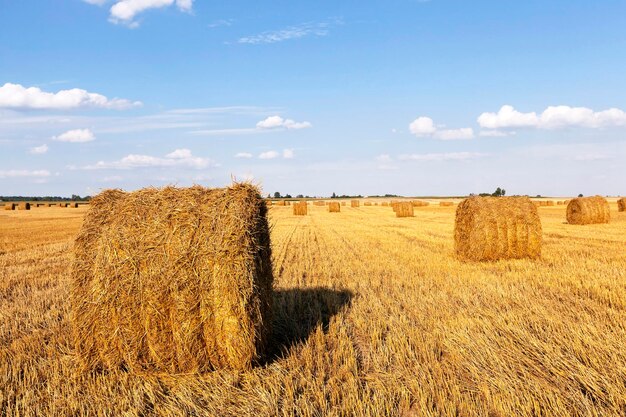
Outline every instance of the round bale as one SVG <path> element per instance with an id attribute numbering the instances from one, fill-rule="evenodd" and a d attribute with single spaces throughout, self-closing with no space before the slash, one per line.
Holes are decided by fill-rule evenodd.
<path id="1" fill-rule="evenodd" d="M 340 203 L 338 202 L 329 202 L 328 205 L 328 211 L 331 213 L 336 213 L 340 212 L 341 208 Z"/>
<path id="2" fill-rule="evenodd" d="M 182 373 L 203 372 L 219 368 L 248 370 L 263 353 L 270 330 L 273 280 L 267 208 L 256 187 L 246 184 L 237 184 L 229 188 L 209 189 L 198 186 L 187 188 L 150 188 L 128 193 L 118 190 L 106 190 L 93 199 L 74 247 L 75 260 L 72 268 L 71 317 L 75 347 L 83 369 L 113 369 L 122 367 L 137 372 Z"/>
<path id="3" fill-rule="evenodd" d="M 482 261 L 504 259 L 539 258 L 541 254 L 542 238 L 542 227 L 536 206 L 526 197 L 469 197 L 459 204 L 456 211 L 455 230 L 455 249 L 458 257 L 465 260 Z"/>
<path id="4" fill-rule="evenodd" d="M 18 204 L 18 210 L 30 210 L 31 208 L 31 204 L 27 202 L 23 202 Z"/>
<path id="5" fill-rule="evenodd" d="M 566 217 L 569 224 L 580 225 L 592 224 L 609 223 L 610 219 L 610 207 L 607 200 L 600 196 L 594 196 L 592 197 L 581 197 L 572 199 L 568 204 Z"/>
<path id="6" fill-rule="evenodd" d="M 308 207 L 306 202 L 304 201 L 300 201 L 302 202 L 297 202 L 293 204 L 293 215 L 302 216 L 306 216 L 308 212 Z"/>
<path id="7" fill-rule="evenodd" d="M 621 198 L 617 200 L 618 207 L 618 211 L 621 212 L 622 212 L 626 211 L 626 198 Z"/>

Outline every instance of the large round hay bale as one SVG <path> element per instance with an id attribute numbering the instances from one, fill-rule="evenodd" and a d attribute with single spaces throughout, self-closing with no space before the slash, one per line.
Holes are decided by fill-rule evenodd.
<path id="1" fill-rule="evenodd" d="M 27 202 L 23 202 L 18 204 L 18 210 L 30 210 L 31 208 L 31 204 Z"/>
<path id="2" fill-rule="evenodd" d="M 244 183 L 229 188 L 209 189 L 203 187 L 148 189 L 127 193 L 117 190 L 104 191 L 93 199 L 74 247 L 75 260 L 72 268 L 71 315 L 76 351 L 85 369 L 124 367 L 134 371 L 177 373 L 202 372 L 217 368 L 248 369 L 263 353 L 270 330 L 273 280 L 267 208 L 256 187 Z"/>
<path id="3" fill-rule="evenodd" d="M 17 206 L 17 204 L 15 203 L 5 203 L 4 206 L 4 210 L 15 210 Z"/>
<path id="4" fill-rule="evenodd" d="M 395 208 L 396 217 L 414 217 L 414 213 L 413 204 L 409 201 L 405 201 L 407 202 L 400 202 L 396 203 Z"/>
<path id="5" fill-rule="evenodd" d="M 626 198 L 621 198 L 617 200 L 618 210 L 619 212 L 623 212 L 626 211 Z"/>
<path id="6" fill-rule="evenodd" d="M 340 212 L 341 207 L 339 202 L 329 202 L 328 204 L 328 208 L 330 213 L 336 213 Z"/>
<path id="7" fill-rule="evenodd" d="M 477 261 L 517 258 L 537 258 L 541 256 L 542 236 L 542 227 L 536 206 L 526 197 L 469 197 L 459 204 L 456 211 L 455 230 L 455 248 L 458 258 Z"/>
<path id="8" fill-rule="evenodd" d="M 568 224 L 583 225 L 590 224 L 609 223 L 610 219 L 610 207 L 606 199 L 600 196 L 595 196 L 591 197 L 581 197 L 572 199 L 567 206 L 567 212 L 566 216 Z"/>
<path id="9" fill-rule="evenodd" d="M 293 204 L 293 214 L 296 215 L 302 216 L 307 215 L 308 211 L 308 207 L 306 202 L 304 201 L 300 201 L 302 202 L 297 202 Z"/>

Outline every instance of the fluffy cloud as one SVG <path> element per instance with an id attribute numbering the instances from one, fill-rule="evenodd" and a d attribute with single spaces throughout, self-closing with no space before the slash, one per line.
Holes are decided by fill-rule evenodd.
<path id="1" fill-rule="evenodd" d="M 472 128 L 448 129 L 439 129 L 431 118 L 427 117 L 418 117 L 408 126 L 411 133 L 418 137 L 431 137 L 442 140 L 457 140 L 470 139 L 474 138 L 474 132 Z"/>
<path id="2" fill-rule="evenodd" d="M 482 113 L 478 118 L 478 123 L 482 128 L 489 129 L 527 128 L 548 129 L 558 129 L 572 127 L 595 128 L 602 128 L 626 125 L 626 113 L 620 109 L 612 108 L 597 112 L 585 107 L 555 106 L 548 107 L 539 115 L 535 112 L 523 113 L 516 110 L 511 105 L 504 105 L 497 113 L 489 112 Z"/>
<path id="3" fill-rule="evenodd" d="M 163 157 L 158 157 L 146 155 L 131 154 L 124 157 L 118 161 L 108 162 L 100 161 L 93 165 L 84 167 L 84 169 L 120 169 L 151 168 L 180 167 L 186 168 L 201 169 L 216 165 L 209 158 L 194 157 L 189 149 L 177 149 Z"/>
<path id="4" fill-rule="evenodd" d="M 45 170 L 0 170 L 0 179 L 9 178 L 16 178 L 20 177 L 25 178 L 45 178 L 51 175 L 49 171 Z"/>
<path id="5" fill-rule="evenodd" d="M 80 143 L 89 142 L 95 140 L 95 136 L 91 130 L 87 129 L 75 129 L 64 132 L 60 135 L 53 137 L 53 140 L 64 142 Z"/>
<path id="6" fill-rule="evenodd" d="M 398 160 L 409 161 L 457 161 L 474 159 L 482 157 L 487 156 L 487 154 L 475 152 L 452 152 L 450 153 L 437 153 L 415 154 L 405 154 L 398 156 Z"/>
<path id="7" fill-rule="evenodd" d="M 282 156 L 283 159 L 290 159 L 294 158 L 294 151 L 291 149 L 285 149 L 281 152 L 283 153 L 273 150 L 269 151 L 259 154 L 258 158 L 261 159 L 274 159 L 278 158 Z"/>
<path id="8" fill-rule="evenodd" d="M 61 109 L 90 108 L 125 109 L 143 105 L 138 101 L 132 102 L 128 100 L 115 98 L 110 99 L 103 95 L 76 88 L 68 90 L 62 90 L 55 93 L 45 92 L 36 87 L 31 87 L 27 88 L 19 84 L 6 83 L 0 89 L 0 108 L 29 109 Z"/>
<path id="9" fill-rule="evenodd" d="M 246 152 L 240 152 L 234 155 L 236 156 L 233 157 L 238 158 L 249 159 L 253 157 L 254 156 L 250 153 Z"/>
<path id="10" fill-rule="evenodd" d="M 47 144 L 43 144 L 43 145 L 35 147 L 30 148 L 29 152 L 32 154 L 44 154 L 48 152 L 49 148 L 48 148 Z"/>
<path id="11" fill-rule="evenodd" d="M 311 123 L 306 121 L 302 122 L 296 122 L 290 119 L 284 119 L 279 116 L 271 116 L 258 122 L 256 126 L 259 129 L 286 129 L 295 130 L 308 128 L 312 127 Z"/>
<path id="12" fill-rule="evenodd" d="M 125 24 L 133 28 L 138 27 L 138 23 L 134 20 L 137 15 L 147 10 L 168 7 L 176 5 L 180 11 L 187 12 L 191 12 L 194 0 L 115 0 L 110 10 L 110 21 L 113 23 Z M 100 6 L 110 2 L 109 0 L 83 0 L 84 2 Z"/>
<path id="13" fill-rule="evenodd" d="M 274 159 L 280 156 L 279 152 L 275 151 L 266 151 L 268 152 L 264 152 L 259 155 L 259 159 Z"/>

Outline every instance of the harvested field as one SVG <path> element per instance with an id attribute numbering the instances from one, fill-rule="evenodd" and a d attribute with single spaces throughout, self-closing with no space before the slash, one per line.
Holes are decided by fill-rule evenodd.
<path id="1" fill-rule="evenodd" d="M 268 361 L 247 371 L 220 370 L 199 375 L 189 374 L 143 376 L 122 370 L 90 373 L 77 372 L 70 322 L 70 268 L 73 242 L 88 206 L 70 210 L 47 209 L 0 212 L 0 416 L 126 415 L 307 416 L 623 416 L 626 405 L 626 327 L 626 235 L 626 214 L 611 200 L 612 223 L 580 227 L 564 223 L 565 207 L 556 206 L 538 210 L 544 232 L 541 259 L 504 260 L 482 263 L 460 261 L 454 254 L 455 207 L 426 207 L 415 211 L 415 218 L 397 219 L 392 211 L 367 206 L 333 215 L 324 207 L 309 207 L 309 216 L 293 216 L 291 207 L 274 207 L 269 211 L 275 282 L 273 330 Z"/>

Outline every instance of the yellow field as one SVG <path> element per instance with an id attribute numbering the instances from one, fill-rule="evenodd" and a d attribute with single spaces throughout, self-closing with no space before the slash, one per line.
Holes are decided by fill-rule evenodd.
<path id="1" fill-rule="evenodd" d="M 68 316 L 71 246 L 86 209 L 37 208 L 27 212 L 0 212 L 0 416 L 89 415 L 113 415 L 340 416 L 626 416 L 626 212 L 620 214 L 612 202 L 612 222 L 607 225 L 574 226 L 565 224 L 565 206 L 539 207 L 544 233 L 543 255 L 540 261 L 515 260 L 490 263 L 461 263 L 453 254 L 454 207 L 415 207 L 415 218 L 396 218 L 390 207 L 341 207 L 341 213 L 328 213 L 326 207 L 309 206 L 309 216 L 292 216 L 292 207 L 273 207 L 270 211 L 276 286 L 273 349 L 270 359 L 250 372 L 218 371 L 200 376 L 191 375 L 142 377 L 121 371 L 86 375 L 76 374 Z"/>

